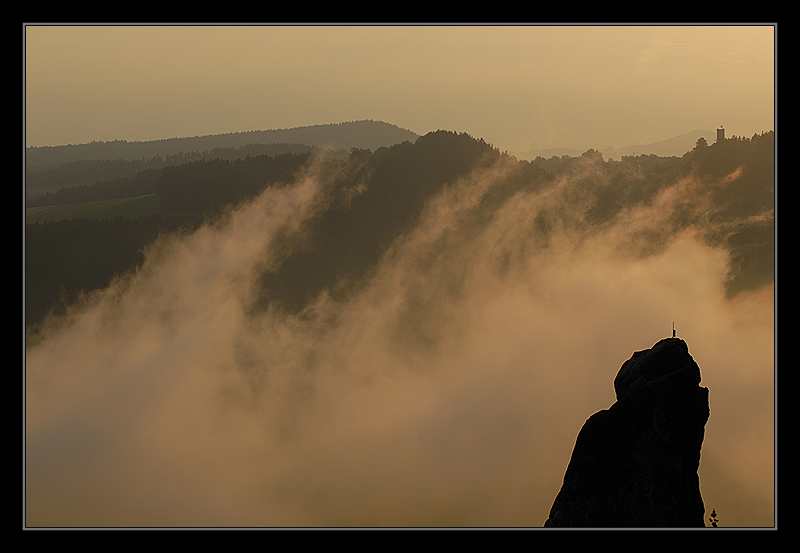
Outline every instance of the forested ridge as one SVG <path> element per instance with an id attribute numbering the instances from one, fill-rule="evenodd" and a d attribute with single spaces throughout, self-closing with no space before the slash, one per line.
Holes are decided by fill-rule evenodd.
<path id="1" fill-rule="evenodd" d="M 438 131 L 393 146 L 370 149 L 352 148 L 346 156 L 325 156 L 316 151 L 256 155 L 243 158 L 208 157 L 159 168 L 148 167 L 130 176 L 73 188 L 49 196 L 51 200 L 79 202 L 102 196 L 155 194 L 169 216 L 104 220 L 77 219 L 25 225 L 25 297 L 26 325 L 29 329 L 40 323 L 48 312 L 61 313 L 77 298 L 107 285 L 113 277 L 133 270 L 144 261 L 143 248 L 161 234 L 190 230 L 271 186 L 285 186 L 313 166 L 316 176 L 326 181 L 327 205 L 311 222 L 305 247 L 288 255 L 277 272 L 264 272 L 253 308 L 271 306 L 297 312 L 324 289 L 334 296 L 347 294 L 361 283 L 399 235 L 411 227 L 427 202 L 460 176 L 502 162 L 507 167 L 501 184 L 475 209 L 475 218 L 486 217 L 519 191 L 554 186 L 561 179 L 570 179 L 568 197 L 586 210 L 578 224 L 598 228 L 635 206 L 651 202 L 662 189 L 690 176 L 706 197 L 709 208 L 699 213 L 688 196 L 686 209 L 676 211 L 664 236 L 694 224 L 702 229 L 704 240 L 730 249 L 735 264 L 727 287 L 730 295 L 766 284 L 774 278 L 774 132 L 767 132 L 749 139 L 736 137 L 709 146 L 703 139 L 682 157 L 632 156 L 613 162 L 592 149 L 579 156 L 520 161 L 465 133 Z M 536 221 L 543 243 L 547 242 L 548 230 L 562 221 L 567 205 L 540 215 Z M 643 236 L 639 245 L 643 255 L 659 250 L 659 236 Z"/>
<path id="2" fill-rule="evenodd" d="M 375 150 L 379 147 L 417 139 L 417 135 L 411 131 L 380 121 L 364 120 L 348 122 L 281 129 L 243 132 L 136 142 L 122 140 L 108 141 L 94 141 L 90 143 L 26 148 L 26 169 L 29 174 L 56 168 L 72 162 L 88 160 L 147 160 L 157 157 L 179 156 L 186 153 L 210 151 L 217 149 L 233 150 L 254 145 L 265 145 L 279 148 L 283 145 L 301 145 L 305 148 L 323 148 L 333 150 L 348 150 L 354 148 Z M 287 153 L 283 151 L 258 153 Z"/>
<path id="3" fill-rule="evenodd" d="M 70 203 L 136 195 L 143 189 L 147 193 L 155 192 L 144 184 L 132 183 L 132 179 L 142 180 L 144 172 L 156 173 L 166 168 L 195 161 L 216 160 L 229 161 L 267 155 L 318 153 L 319 148 L 300 144 L 251 144 L 239 147 L 217 147 L 210 150 L 183 152 L 162 156 L 158 154 L 148 159 L 103 159 L 71 161 L 57 167 L 26 174 L 26 206 L 33 207 Z M 346 156 L 347 151 L 340 151 L 337 155 Z M 119 187 L 120 191 L 114 191 L 115 187 Z"/>

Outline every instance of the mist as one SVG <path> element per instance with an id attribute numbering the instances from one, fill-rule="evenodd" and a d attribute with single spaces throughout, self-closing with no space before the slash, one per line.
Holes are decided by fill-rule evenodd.
<path id="1" fill-rule="evenodd" d="M 585 226 L 585 207 L 571 177 L 537 190 L 522 190 L 487 210 L 485 201 L 515 165 L 504 159 L 452 183 L 428 203 L 414 228 L 397 237 L 363 285 L 342 300 L 324 291 L 299 313 L 253 308 L 259 274 L 277 270 L 288 254 L 303 243 L 309 221 L 325 207 L 326 183 L 312 168 L 288 187 L 272 188 L 191 234 L 165 236 L 147 248 L 144 266 L 73 306 L 64 317 L 51 320 L 37 343 L 26 350 L 26 526 L 250 527 L 413 526 L 541 527 L 560 488 L 578 431 L 589 416 L 615 402 L 613 379 L 625 359 L 671 334 L 673 322 L 702 371 L 702 385 L 709 388 L 711 413 L 702 450 L 699 480 L 708 515 L 714 507 L 722 526 L 772 526 L 774 522 L 774 286 L 727 297 L 724 286 L 731 265 L 728 251 L 709 246 L 692 226 L 676 234 L 663 230 L 678 203 L 704 207 L 689 178 L 667 187 L 648 205 L 627 210 L 600 228 Z M 660 238 L 643 248 L 643 236 Z"/>

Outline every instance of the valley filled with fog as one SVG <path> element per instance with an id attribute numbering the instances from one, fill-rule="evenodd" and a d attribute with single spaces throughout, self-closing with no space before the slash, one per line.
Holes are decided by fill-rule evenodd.
<path id="1" fill-rule="evenodd" d="M 521 161 L 466 133 L 440 131 L 383 145 L 261 153 L 247 157 L 195 159 L 86 185 L 85 194 L 125 188 L 130 197 L 152 196 L 160 209 L 135 224 L 126 216 L 92 222 L 84 218 L 28 224 L 26 230 L 25 463 L 25 524 L 36 526 L 305 526 L 542 527 L 562 481 L 577 434 L 586 418 L 614 402 L 613 379 L 625 359 L 677 331 L 701 369 L 711 408 L 699 473 L 707 514 L 714 508 L 723 527 L 774 525 L 775 255 L 774 132 L 698 144 L 681 156 L 632 155 L 610 160 L 597 151 Z"/>

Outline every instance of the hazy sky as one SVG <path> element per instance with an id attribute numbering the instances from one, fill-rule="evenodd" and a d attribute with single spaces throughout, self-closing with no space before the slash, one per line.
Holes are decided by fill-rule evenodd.
<path id="1" fill-rule="evenodd" d="M 751 136 L 774 128 L 775 26 L 615 26 L 607 25 L 561 26 L 518 25 L 508 26 L 270 26 L 27 26 L 23 28 L 25 44 L 25 143 L 38 146 L 122 139 L 131 141 L 291 127 L 366 119 L 382 120 L 422 134 L 439 129 L 466 132 L 511 153 L 533 148 L 562 147 L 578 149 L 616 147 L 662 140 L 697 129 L 712 129 L 724 125 L 729 135 Z"/>

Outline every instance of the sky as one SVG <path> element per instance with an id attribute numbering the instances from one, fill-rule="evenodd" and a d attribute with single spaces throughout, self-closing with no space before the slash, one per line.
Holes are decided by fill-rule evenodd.
<path id="1" fill-rule="evenodd" d="M 46 146 L 115 140 L 136 141 L 293 127 L 368 119 L 384 121 L 421 134 L 441 129 L 468 133 L 510 153 L 543 148 L 599 149 L 657 142 L 698 129 L 711 130 L 723 125 L 729 135 L 747 136 L 775 129 L 775 25 L 700 26 L 632 25 L 399 25 L 84 26 L 24 25 L 25 146 Z"/>

